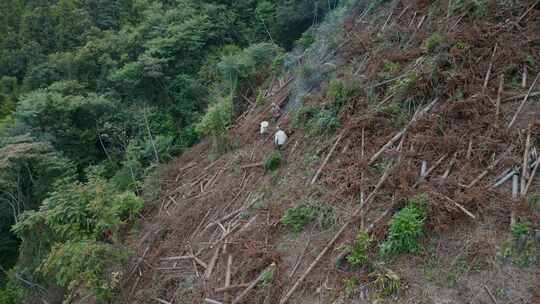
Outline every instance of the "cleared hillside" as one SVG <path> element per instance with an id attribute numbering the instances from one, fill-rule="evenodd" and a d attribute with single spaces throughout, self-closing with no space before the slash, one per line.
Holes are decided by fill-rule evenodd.
<path id="1" fill-rule="evenodd" d="M 428 303 L 539 303 L 539 275 L 540 181 L 537 170 L 540 158 L 536 151 L 540 142 L 540 82 L 540 5 L 534 1 L 404 1 L 357 3 L 351 8 L 336 11 L 315 33 L 315 42 L 304 53 L 292 54 L 296 59 L 293 67 L 261 89 L 260 96 L 248 96 L 251 104 L 230 130 L 232 149 L 216 157 L 209 141 L 199 144 L 162 169 L 159 177 L 146 185 L 145 194 L 159 190 L 157 198 L 148 201 L 139 233 L 127 239 L 138 253 L 124 273 L 120 303 Z M 274 155 L 271 135 L 262 138 L 258 133 L 259 122 L 271 119 L 271 102 L 280 104 L 283 114 L 276 123 L 290 135 L 276 170 L 267 157 Z"/>

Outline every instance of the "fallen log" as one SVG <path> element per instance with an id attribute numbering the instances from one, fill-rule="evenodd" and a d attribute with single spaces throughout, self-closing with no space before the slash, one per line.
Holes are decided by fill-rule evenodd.
<path id="1" fill-rule="evenodd" d="M 529 155 L 531 139 L 531 131 L 530 126 L 529 126 L 527 134 L 524 153 L 523 158 L 522 170 L 521 179 L 521 191 L 520 189 L 521 196 L 525 196 L 525 190 L 527 182 L 528 175 Z"/>
<path id="2" fill-rule="evenodd" d="M 317 171 L 312 180 L 311 179 L 311 184 L 313 184 L 316 182 L 322 171 L 328 162 L 330 158 L 334 152 L 337 146 L 345 134 L 347 130 L 345 129 L 337 138 L 334 144 L 320 167 Z"/>
<path id="3" fill-rule="evenodd" d="M 439 194 L 443 197 L 452 203 L 463 212 L 471 218 L 476 220 L 476 216 L 469 211 L 463 206 L 460 204 L 456 202 L 452 199 L 442 194 Z"/>
<path id="4" fill-rule="evenodd" d="M 172 304 L 172 303 L 159 298 L 152 298 L 158 302 L 159 302 L 163 304 Z"/>
<path id="5" fill-rule="evenodd" d="M 495 161 L 484 171 L 468 185 L 465 186 L 468 188 L 474 187 L 473 186 L 477 183 L 484 177 L 488 174 L 490 170 L 491 170 L 498 165 L 499 162 L 509 153 L 513 150 L 513 146 L 512 145 Z"/>
<path id="6" fill-rule="evenodd" d="M 535 176 L 540 165 L 540 156 L 536 161 L 536 162 L 530 176 L 530 178 L 528 181 L 523 194 L 525 197 L 530 187 Z"/>
<path id="7" fill-rule="evenodd" d="M 255 288 L 258 283 L 264 279 L 267 274 L 268 271 L 274 272 L 276 265 L 277 264 L 273 263 L 262 272 L 260 274 L 255 280 L 232 301 L 232 304 L 236 304 L 241 302 L 246 295 L 254 288 Z"/>
<path id="8" fill-rule="evenodd" d="M 206 280 L 210 279 L 213 270 L 219 257 L 219 255 L 221 247 L 217 247 L 215 252 L 211 259 L 207 269 L 206 270 L 204 276 Z"/>
<path id="9" fill-rule="evenodd" d="M 261 167 L 264 166 L 264 162 L 259 162 L 250 164 L 242 166 L 241 165 L 241 169 L 245 169 L 257 167 Z"/>
<path id="10" fill-rule="evenodd" d="M 406 126 L 393 137 L 377 152 L 371 157 L 368 163 L 368 165 L 372 165 L 378 158 L 381 154 L 394 144 L 403 136 L 413 123 L 423 116 L 425 114 L 431 110 L 431 109 L 435 104 L 438 100 L 438 98 L 435 98 L 432 102 L 423 109 L 415 113 L 412 118 Z"/>
<path id="11" fill-rule="evenodd" d="M 540 71 L 535 78 L 527 93 L 523 99 L 517 110 L 509 124 L 507 128 L 510 129 L 513 125 L 517 119 L 518 116 L 523 108 L 529 97 L 532 91 L 535 87 L 538 80 L 540 76 Z"/>
<path id="12" fill-rule="evenodd" d="M 501 96 L 503 91 L 504 85 L 504 74 L 501 74 L 499 82 L 499 86 L 497 95 L 496 108 L 495 121 L 496 119 L 495 124 L 498 128 L 499 124 L 500 108 L 501 100 Z"/>
<path id="13" fill-rule="evenodd" d="M 483 85 L 482 93 L 485 94 L 485 91 L 487 88 L 491 74 L 491 73 L 493 66 L 493 62 L 497 49 L 498 45 L 496 44 L 493 50 L 490 61 L 488 69 L 486 73 L 486 74 Z"/>

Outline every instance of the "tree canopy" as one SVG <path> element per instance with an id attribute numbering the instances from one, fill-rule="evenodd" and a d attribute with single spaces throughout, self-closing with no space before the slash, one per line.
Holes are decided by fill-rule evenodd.
<path id="1" fill-rule="evenodd" d="M 67 289 L 75 273 L 87 273 L 86 283 L 96 287 L 100 280 L 72 253 L 80 251 L 81 244 L 94 249 L 93 259 L 114 249 L 98 237 L 106 227 L 114 226 L 122 216 L 116 200 L 135 200 L 139 185 L 153 163 L 166 161 L 206 135 L 220 141 L 225 139 L 228 124 L 244 109 L 242 94 L 255 94 L 253 83 L 260 83 L 270 76 L 275 58 L 293 47 L 302 34 L 338 4 L 338 0 L 24 0 L 2 0 L 0 4 L 0 147 L 0 262 L 4 269 L 12 267 L 19 256 L 16 272 L 32 281 L 41 282 L 52 276 L 56 284 Z M 91 216 L 110 220 L 106 226 L 96 223 L 89 227 L 78 226 L 78 219 Z M 2 291 L 5 275 L 0 272 L 0 298 L 21 294 L 11 289 Z M 42 240 L 59 236 L 52 243 L 42 242 L 39 249 L 29 243 L 33 236 Z M 87 210 L 83 205 L 99 207 L 105 210 Z M 65 262 L 71 269 L 59 269 L 60 265 Z M 10 227 L 15 224 L 18 237 L 13 234 Z M 112 196 L 112 200 L 103 200 L 103 193 Z M 14 288 L 11 281 L 6 288 Z M 70 211 L 78 213 L 67 217 Z"/>

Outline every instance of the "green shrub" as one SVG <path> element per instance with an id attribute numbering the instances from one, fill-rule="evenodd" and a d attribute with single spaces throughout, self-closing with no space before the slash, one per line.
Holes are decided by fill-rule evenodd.
<path id="1" fill-rule="evenodd" d="M 276 151 L 275 151 L 266 157 L 266 158 L 264 162 L 264 166 L 266 170 L 270 171 L 274 171 L 278 169 L 281 163 L 282 159 L 282 157 L 280 153 Z"/>
<path id="2" fill-rule="evenodd" d="M 527 222 L 519 222 L 521 223 L 516 223 L 511 226 L 511 231 L 513 236 L 517 239 L 521 237 L 523 235 L 528 235 L 531 229 L 530 226 L 531 225 Z"/>
<path id="3" fill-rule="evenodd" d="M 443 41 L 444 37 L 440 34 L 438 33 L 434 33 L 425 41 L 425 45 L 426 49 L 430 52 L 433 52 Z"/>
<path id="4" fill-rule="evenodd" d="M 108 300 L 112 294 L 114 287 L 108 277 L 108 271 L 115 265 L 126 259 L 127 251 L 107 243 L 112 240 L 105 236 L 106 232 L 112 232 L 114 239 L 122 225 L 128 220 L 133 219 L 141 210 L 143 206 L 143 201 L 132 193 L 128 192 L 120 192 L 105 180 L 97 176 L 90 175 L 86 184 L 66 179 L 58 183 L 38 211 L 25 212 L 18 223 L 13 227 L 13 231 L 23 240 L 21 257 L 32 253 L 28 267 L 54 280 L 58 284 L 70 291 L 83 285 L 90 289 L 99 299 Z"/>
<path id="5" fill-rule="evenodd" d="M 364 265 L 368 260 L 367 252 L 371 242 L 372 242 L 372 239 L 366 231 L 362 230 L 357 234 L 355 243 L 351 249 L 351 253 L 345 258 L 350 265 L 355 267 Z"/>
<path id="6" fill-rule="evenodd" d="M 465 12 L 472 17 L 477 18 L 482 18 L 488 15 L 488 4 L 487 0 L 452 0 L 449 7 L 451 16 L 457 14 L 455 13 Z"/>
<path id="7" fill-rule="evenodd" d="M 9 277 L 7 282 L 4 286 L 0 287 L 0 303 L 5 304 L 17 304 L 22 303 L 22 299 L 24 292 L 23 288 L 14 282 L 14 278 Z"/>
<path id="8" fill-rule="evenodd" d="M 350 81 L 346 81 L 334 79 L 329 83 L 327 94 L 333 100 L 333 104 L 331 109 L 337 114 L 346 103 L 349 99 L 357 94 L 357 88 L 356 83 Z"/>
<path id="9" fill-rule="evenodd" d="M 271 284 L 274 279 L 275 275 L 275 268 L 273 267 L 271 267 L 265 270 L 264 271 L 262 275 L 261 285 L 263 286 L 267 286 Z"/>
<path id="10" fill-rule="evenodd" d="M 383 66 L 383 71 L 384 75 L 386 75 L 390 76 L 394 75 L 399 71 L 401 67 L 399 63 L 390 61 L 389 60 L 385 60 Z"/>
<path id="11" fill-rule="evenodd" d="M 424 197 L 420 196 L 410 201 L 408 205 L 396 214 L 395 214 L 390 223 L 388 239 L 381 245 L 380 250 L 381 255 L 386 256 L 403 253 L 416 253 L 420 251 L 421 247 L 420 248 L 419 238 L 423 236 L 425 223 L 427 217 L 426 202 Z"/>
<path id="12" fill-rule="evenodd" d="M 200 121 L 196 125 L 195 129 L 198 134 L 205 136 L 210 136 L 212 139 L 214 149 L 219 152 L 224 152 L 228 147 L 228 128 L 232 122 L 232 100 L 229 98 L 222 98 L 209 107 L 207 111 Z"/>
<path id="13" fill-rule="evenodd" d="M 331 110 L 324 109 L 324 110 L 319 111 L 314 119 L 311 124 L 311 129 L 310 127 L 309 132 L 313 135 L 330 134 L 335 132 L 340 126 L 340 122 L 336 112 Z"/>
<path id="14" fill-rule="evenodd" d="M 297 47 L 299 47 L 304 50 L 308 48 L 315 42 L 315 38 L 312 32 L 308 30 L 309 31 L 305 31 L 299 39 L 295 43 Z"/>
<path id="15" fill-rule="evenodd" d="M 293 114 L 293 120 L 292 118 L 293 127 L 296 128 L 305 129 L 311 120 L 318 114 L 319 110 L 318 108 L 312 107 L 300 106 Z"/>
<path id="16" fill-rule="evenodd" d="M 326 229 L 334 225 L 336 220 L 334 210 L 333 208 L 325 204 L 320 203 L 318 204 L 307 204 L 303 203 L 295 207 L 288 209 L 281 222 L 295 233 L 300 233 L 305 227 L 307 225 L 313 222 L 317 222 L 317 223 L 321 229 Z"/>
<path id="17" fill-rule="evenodd" d="M 321 109 L 313 107 L 301 107 L 294 113 L 293 120 L 293 126 L 304 130 L 310 135 L 314 136 L 318 135 L 334 133 L 341 125 L 336 111 L 333 109 Z"/>
<path id="18" fill-rule="evenodd" d="M 306 204 L 302 204 L 298 206 L 287 210 L 286 214 L 282 219 L 282 223 L 286 226 L 290 228 L 293 232 L 298 233 L 302 231 L 306 225 L 312 222 L 317 216 L 317 210 L 312 206 Z"/>
<path id="19" fill-rule="evenodd" d="M 418 74 L 414 72 L 411 72 L 405 77 L 401 79 L 396 81 L 390 88 L 390 92 L 396 94 L 401 95 L 406 93 L 410 90 L 415 87 L 416 84 L 419 79 L 420 78 Z"/>
<path id="20" fill-rule="evenodd" d="M 114 280 L 110 280 L 107 276 L 107 270 L 113 265 L 126 261 L 128 257 L 127 253 L 117 249 L 111 245 L 98 242 L 91 240 L 82 240 L 78 241 L 69 241 L 63 244 L 54 245 L 48 257 L 38 269 L 42 273 L 54 277 L 57 284 L 70 290 L 72 290 L 77 287 L 77 282 L 82 281 L 87 287 L 91 289 L 98 299 L 103 301 L 110 300 L 115 289 Z"/>
<path id="21" fill-rule="evenodd" d="M 527 267 L 534 264 L 538 262 L 540 255 L 540 247 L 534 239 L 528 238 L 521 246 L 521 248 L 518 248 L 516 243 L 517 239 L 504 241 L 501 246 L 501 250 L 498 254 L 498 257 L 503 261 L 508 261 L 518 266 L 523 267 Z"/>

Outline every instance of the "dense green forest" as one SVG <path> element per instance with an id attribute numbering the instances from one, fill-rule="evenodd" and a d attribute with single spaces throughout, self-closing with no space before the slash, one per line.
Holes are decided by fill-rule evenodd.
<path id="1" fill-rule="evenodd" d="M 50 299 L 64 300 L 81 282 L 106 303 L 113 297 L 115 280 L 103 278 L 104 270 L 114 263 L 124 260 L 129 253 L 118 240 L 116 232 L 134 219 L 143 207 L 140 195 L 143 181 L 159 163 L 165 162 L 205 136 L 211 136 L 221 148 L 227 139 L 223 130 L 245 106 L 242 96 L 257 96 L 256 84 L 266 81 L 287 64 L 286 51 L 307 46 L 312 40 L 307 30 L 338 4 L 338 0 L 1 0 L 0 6 L 0 164 L 0 303 L 20 303 L 25 298 L 47 294 Z"/>

